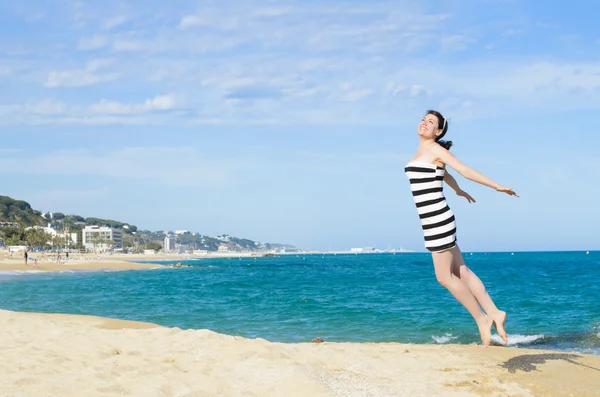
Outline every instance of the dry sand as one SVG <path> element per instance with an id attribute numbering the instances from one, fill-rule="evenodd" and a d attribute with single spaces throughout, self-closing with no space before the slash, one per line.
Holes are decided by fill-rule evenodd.
<path id="1" fill-rule="evenodd" d="M 128 270 L 145 269 L 161 267 L 160 261 L 180 261 L 184 264 L 187 259 L 208 258 L 229 258 L 262 256 L 260 254 L 248 253 L 214 253 L 193 256 L 187 255 L 166 255 L 162 254 L 154 255 L 132 254 L 72 254 L 67 261 L 63 253 L 58 263 L 56 254 L 30 252 L 28 264 L 26 266 L 22 252 L 13 254 L 12 258 L 6 251 L 0 251 L 0 271 L 53 271 L 76 270 L 99 270 L 103 269 L 118 270 Z M 151 261 L 155 263 L 137 263 L 133 261 Z M 34 265 L 34 259 L 37 259 L 37 265 Z"/>
<path id="2" fill-rule="evenodd" d="M 6 258 L 0 258 L 0 271 L 47 271 L 100 270 L 106 269 L 111 270 L 135 270 L 159 268 L 164 266 L 157 263 L 138 263 L 115 259 L 107 258 L 87 257 L 76 257 L 77 259 L 62 260 L 57 263 L 55 255 L 51 256 L 47 255 L 43 257 L 39 255 L 32 254 L 32 258 L 38 259 L 37 264 L 32 260 L 25 264 L 24 259 Z"/>
<path id="3" fill-rule="evenodd" d="M 499 347 L 482 348 L 476 345 L 407 345 L 391 343 L 309 343 L 287 344 L 223 335 L 206 330 L 187 330 L 87 316 L 21 313 L 0 310 L 0 352 L 0 395 L 5 396 L 213 396 L 383 396 L 450 396 L 598 396 L 600 389 L 600 357 L 584 355 Z"/>

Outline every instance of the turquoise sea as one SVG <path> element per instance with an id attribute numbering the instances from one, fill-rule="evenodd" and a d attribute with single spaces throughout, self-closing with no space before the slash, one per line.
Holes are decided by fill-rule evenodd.
<path id="1" fill-rule="evenodd" d="M 172 327 L 206 329 L 232 335 L 286 342 L 307 342 L 318 336 L 328 341 L 423 343 L 479 343 L 477 327 L 467 312 L 435 279 L 430 255 L 426 253 L 402 253 L 398 254 L 324 255 L 286 255 L 274 257 L 188 260 L 189 267 L 153 270 L 44 273 L 4 272 L 0 274 L 0 308 L 17 311 L 85 314 L 150 322 Z M 497 305 L 508 313 L 506 326 L 512 346 L 600 354 L 600 252 L 511 252 L 505 253 L 465 253 L 466 262 L 484 282 Z"/>

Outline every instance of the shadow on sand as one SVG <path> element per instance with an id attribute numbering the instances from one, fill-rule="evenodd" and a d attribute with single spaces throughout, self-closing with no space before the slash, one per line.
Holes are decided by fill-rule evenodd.
<path id="1" fill-rule="evenodd" d="M 562 360 L 572 364 L 592 369 L 600 372 L 600 369 L 588 366 L 574 360 L 582 357 L 576 354 L 558 353 L 544 353 L 542 354 L 531 354 L 516 356 L 508 360 L 499 366 L 509 370 L 510 373 L 514 373 L 518 370 L 529 372 L 537 370 L 537 366 L 545 363 L 550 360 Z"/>

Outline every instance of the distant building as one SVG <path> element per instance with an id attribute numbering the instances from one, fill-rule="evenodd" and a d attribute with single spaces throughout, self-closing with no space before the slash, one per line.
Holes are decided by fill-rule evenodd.
<path id="1" fill-rule="evenodd" d="M 175 233 L 176 235 L 180 235 L 189 233 L 189 231 L 187 230 L 176 230 Z"/>
<path id="2" fill-rule="evenodd" d="M 9 246 L 9 252 L 12 253 L 19 252 L 23 252 L 27 251 L 27 247 L 25 246 Z"/>
<path id="3" fill-rule="evenodd" d="M 176 240 L 174 236 L 168 236 L 164 238 L 163 251 L 165 253 L 172 252 L 176 250 Z"/>
<path id="4" fill-rule="evenodd" d="M 352 248 L 351 247 L 350 252 L 355 253 L 360 253 L 375 252 L 375 248 L 373 247 L 364 247 L 362 248 Z"/>
<path id="5" fill-rule="evenodd" d="M 26 230 L 33 229 L 40 229 L 50 236 L 48 244 L 52 245 L 54 244 L 53 239 L 58 237 L 59 238 L 63 238 L 66 240 L 61 244 L 73 245 L 77 245 L 78 237 L 77 233 L 69 233 L 68 230 L 63 233 L 58 232 L 58 231 L 51 227 L 51 224 L 48 224 L 46 227 L 38 226 L 27 227 Z"/>
<path id="6" fill-rule="evenodd" d="M 95 251 L 99 251 L 122 250 L 123 246 L 122 231 L 108 227 L 90 226 L 86 226 L 82 231 L 82 244 L 84 248 Z"/>
<path id="7" fill-rule="evenodd" d="M 218 248 L 218 252 L 227 252 L 229 251 L 229 247 L 225 245 L 220 245 Z"/>

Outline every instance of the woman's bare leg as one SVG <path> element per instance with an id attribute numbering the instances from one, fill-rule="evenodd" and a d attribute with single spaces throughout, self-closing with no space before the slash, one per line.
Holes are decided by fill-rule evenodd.
<path id="1" fill-rule="evenodd" d="M 467 285 L 458 277 L 452 271 L 452 265 L 457 252 L 453 249 L 440 252 L 432 253 L 436 277 L 439 283 L 447 289 L 470 313 L 477 323 L 479 329 L 482 342 L 484 346 L 488 346 L 491 341 L 491 328 L 493 324 L 493 320 L 482 311 L 477 300 Z"/>
<path id="2" fill-rule="evenodd" d="M 498 309 L 486 289 L 483 283 L 476 274 L 467 267 L 461 252 L 458 246 L 452 248 L 454 261 L 452 267 L 452 273 L 466 284 L 473 295 L 485 311 L 487 315 L 491 317 L 496 327 L 498 333 L 505 343 L 508 343 L 508 338 L 504 326 L 506 318 L 506 313 Z"/>

